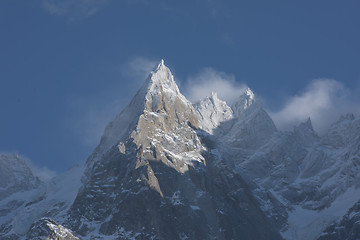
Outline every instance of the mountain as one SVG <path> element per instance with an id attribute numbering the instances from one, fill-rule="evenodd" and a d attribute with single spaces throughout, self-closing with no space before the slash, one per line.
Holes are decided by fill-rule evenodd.
<path id="1" fill-rule="evenodd" d="M 180 93 L 171 73 L 162 60 L 155 68 L 130 103 L 107 127 L 99 145 L 89 159 L 86 168 L 86 180 L 70 211 L 70 217 L 66 225 L 84 237 L 97 237 L 112 236 L 120 238 L 160 239 L 228 239 L 243 235 L 243 239 L 281 239 L 265 216 L 245 183 L 239 175 L 230 170 L 219 156 L 213 153 L 202 139 L 207 137 L 206 133 L 199 130 L 199 122 L 193 105 Z M 131 122 L 122 116 L 131 116 Z M 120 130 L 119 126 L 125 126 L 126 131 Z"/>
<path id="2" fill-rule="evenodd" d="M 204 100 L 200 101 L 194 105 L 197 115 L 199 123 L 199 128 L 208 133 L 213 135 L 213 131 L 218 128 L 219 125 L 223 122 L 233 119 L 233 110 L 229 107 L 225 101 L 220 100 L 215 92 L 212 92 L 210 97 L 204 99 Z"/>
<path id="3" fill-rule="evenodd" d="M 41 182 L 33 173 L 31 169 L 28 164 L 24 158 L 16 154 L 0 154 L 0 200 L 4 199 L 14 193 L 33 189 L 39 186 Z"/>
<path id="4" fill-rule="evenodd" d="M 238 150 L 242 149 L 247 151 L 256 149 L 266 143 L 277 130 L 272 120 L 265 110 L 263 109 L 262 104 L 255 96 L 251 89 L 247 89 L 237 100 L 232 106 L 234 117 L 227 121 L 222 123 L 215 132 L 215 136 L 223 143 L 221 149 L 226 149 L 226 152 L 231 154 L 233 153 L 238 154 Z"/>
<path id="5" fill-rule="evenodd" d="M 23 180 L 21 181 L 14 181 L 15 183 L 19 182 L 26 181 L 25 187 L 20 188 L 15 192 L 12 191 L 13 187 L 10 187 L 11 192 L 7 192 L 7 197 L 0 200 L 0 239 L 6 239 L 10 240 L 17 239 L 42 239 L 40 236 L 32 238 L 26 237 L 33 223 L 46 216 L 52 217 L 62 222 L 75 198 L 81 184 L 80 180 L 84 170 L 78 165 L 71 168 L 47 182 L 43 182 L 34 174 L 26 160 L 15 154 L 1 154 L 0 169 L 13 169 L 13 174 L 10 170 L 6 175 L 0 175 L 1 177 L 10 175 L 14 179 Z M 9 185 L 13 186 L 14 184 Z"/>
<path id="6" fill-rule="evenodd" d="M 351 114 L 340 117 L 325 134 L 319 135 L 314 131 L 310 118 L 297 126 L 291 131 L 279 131 L 259 99 L 251 89 L 246 89 L 231 106 L 219 99 L 216 93 L 194 104 L 188 101 L 181 93 L 168 67 L 161 61 L 152 71 L 132 100 L 107 126 L 99 143 L 84 165 L 75 166 L 47 182 L 43 182 L 32 172 L 30 167 L 16 155 L 0 155 L 1 190 L 0 207 L 0 239 L 124 239 L 311 239 L 359 239 L 360 163 L 360 121 Z"/>

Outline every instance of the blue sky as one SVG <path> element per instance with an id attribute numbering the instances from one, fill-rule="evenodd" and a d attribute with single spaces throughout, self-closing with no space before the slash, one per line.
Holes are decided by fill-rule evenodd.
<path id="1" fill-rule="evenodd" d="M 177 1 L 153 0 L 76 0 L 33 0 L 2 0 L 0 7 L 0 152 L 17 152 L 28 157 L 35 164 L 59 172 L 80 161 L 84 161 L 96 145 L 104 127 L 130 100 L 145 78 L 148 70 L 162 57 L 173 72 L 182 92 L 192 100 L 202 97 L 210 90 L 220 91 L 220 97 L 226 98 L 235 94 L 248 86 L 265 101 L 265 105 L 280 129 L 286 129 L 309 116 L 313 119 L 315 127 L 320 131 L 339 115 L 349 111 L 358 113 L 360 85 L 360 2 L 356 0 L 342 1 L 321 0 L 317 1 L 231 1 L 209 0 Z"/>

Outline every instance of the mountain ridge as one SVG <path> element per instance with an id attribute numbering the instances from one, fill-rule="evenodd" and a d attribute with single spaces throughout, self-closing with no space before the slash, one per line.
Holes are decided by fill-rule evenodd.
<path id="1" fill-rule="evenodd" d="M 237 239 L 316 239 L 329 233 L 332 224 L 343 216 L 342 225 L 358 223 L 345 213 L 360 199 L 359 183 L 360 177 L 360 121 L 349 113 L 334 123 L 325 135 L 320 136 L 314 131 L 310 118 L 287 132 L 279 131 L 252 90 L 248 88 L 231 107 L 217 97 L 216 93 L 192 105 L 181 93 L 170 70 L 162 60 L 155 67 L 129 104 L 106 128 L 100 142 L 88 159 L 85 165 L 76 167 L 50 181 L 28 189 L 20 189 L 18 193 L 11 193 L 0 201 L 0 207 L 6 211 L 0 211 L 0 238 L 8 239 L 37 239 L 46 235 L 66 239 Z M 357 227 L 347 227 L 354 237 L 358 236 Z M 358 208 L 352 207 L 352 217 Z"/>

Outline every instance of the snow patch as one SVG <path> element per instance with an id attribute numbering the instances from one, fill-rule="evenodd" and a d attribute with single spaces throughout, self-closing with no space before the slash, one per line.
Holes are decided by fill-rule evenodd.
<path id="1" fill-rule="evenodd" d="M 328 225 L 339 219 L 346 214 L 347 210 L 353 206 L 360 198 L 360 188 L 356 189 L 353 187 L 350 188 L 333 202 L 330 207 L 325 209 L 321 211 L 316 211 L 304 209 L 299 206 L 294 206 L 295 210 L 290 212 L 289 213 L 288 221 L 289 227 L 288 231 L 282 232 L 282 236 L 286 239 L 291 240 L 312 240 L 317 238 Z"/>

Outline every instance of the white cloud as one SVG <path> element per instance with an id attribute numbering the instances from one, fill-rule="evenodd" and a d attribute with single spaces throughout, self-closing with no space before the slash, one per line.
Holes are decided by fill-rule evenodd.
<path id="1" fill-rule="evenodd" d="M 132 81 L 139 82 L 143 83 L 147 77 L 159 61 L 153 60 L 155 59 L 150 59 L 142 57 L 134 57 L 128 61 L 121 67 L 121 71 L 122 73 L 125 77 L 129 77 Z"/>
<path id="2" fill-rule="evenodd" d="M 35 176 L 36 176 L 41 180 L 45 182 L 50 180 L 56 176 L 56 172 L 51 170 L 46 167 L 37 167 L 33 165 L 32 164 L 31 168 Z"/>
<path id="3" fill-rule="evenodd" d="M 235 80 L 235 76 L 227 74 L 223 72 L 220 72 L 208 67 L 200 71 L 200 73 L 195 76 L 188 78 L 185 85 L 184 90 L 186 96 L 190 101 L 195 102 L 199 100 L 203 99 L 209 96 L 212 91 L 217 93 L 220 99 L 226 101 L 229 105 L 240 96 L 247 88 L 246 84 L 237 82 Z"/>
<path id="4" fill-rule="evenodd" d="M 105 7 L 111 0 L 43 0 L 43 7 L 49 14 L 59 16 L 64 16 L 69 18 L 69 20 L 73 20 L 79 18 L 85 18 L 94 14 Z"/>
<path id="5" fill-rule="evenodd" d="M 92 99 L 79 99 L 70 101 L 70 106 L 73 108 L 74 116 L 70 124 L 79 138 L 85 146 L 94 147 L 98 144 L 102 134 L 106 126 L 128 103 L 145 80 L 158 61 L 141 57 L 135 57 L 124 63 L 120 69 L 123 79 L 118 86 L 111 86 L 111 89 L 105 89 L 97 96 L 92 96 Z M 357 114 L 360 112 L 360 108 L 355 104 L 359 101 L 352 99 L 353 94 L 338 81 L 327 79 L 320 79 L 312 81 L 304 91 L 297 95 L 288 99 L 282 108 L 278 111 L 268 112 L 280 130 L 290 129 L 295 125 L 311 117 L 315 130 L 320 132 L 324 130 L 342 114 L 350 112 Z M 236 81 L 233 75 L 217 71 L 211 68 L 204 68 L 196 75 L 187 78 L 182 88 L 184 95 L 193 102 L 209 97 L 212 91 L 217 92 L 220 99 L 224 100 L 230 104 L 236 100 L 246 89 L 248 85 Z"/>
<path id="6" fill-rule="evenodd" d="M 67 124 L 72 130 L 76 138 L 85 146 L 90 148 L 94 148 L 100 141 L 100 139 L 107 124 L 115 118 L 116 114 L 120 113 L 120 112 L 125 105 L 129 99 L 117 98 L 114 96 L 105 96 L 101 94 L 92 99 L 75 99 L 71 100 L 69 104 L 72 112 L 72 117 Z"/>
<path id="7" fill-rule="evenodd" d="M 270 112 L 270 114 L 279 129 L 290 129 L 295 125 L 306 120 L 309 116 L 311 119 L 315 130 L 321 133 L 325 131 L 340 115 L 350 112 L 357 114 L 360 108 L 356 105 L 350 90 L 345 88 L 341 83 L 335 80 L 327 79 L 318 79 L 313 81 L 312 81 L 304 91 L 298 95 L 290 98 L 286 103 L 283 108 L 276 112 Z"/>
<path id="8" fill-rule="evenodd" d="M 27 165 L 31 170 L 33 172 L 34 176 L 38 177 L 40 180 L 45 182 L 48 181 L 57 175 L 55 171 L 49 169 L 49 168 L 42 166 L 44 167 L 40 167 L 33 162 L 33 161 L 26 157 L 17 153 L 2 153 L 4 154 L 17 156 L 25 161 Z"/>
<path id="9" fill-rule="evenodd" d="M 91 98 L 83 98 L 79 97 L 70 99 L 68 104 L 72 115 L 71 119 L 65 124 L 71 128 L 76 138 L 85 146 L 93 149 L 99 142 L 104 130 L 108 123 L 114 119 L 130 101 L 145 81 L 146 78 L 158 62 L 156 61 L 141 57 L 136 57 L 124 62 L 120 68 L 120 76 L 115 76 L 120 79 L 117 84 L 107 87 L 105 86 L 96 96 L 92 95 Z"/>

